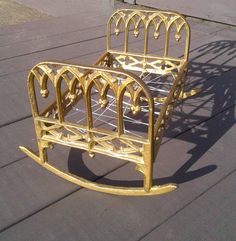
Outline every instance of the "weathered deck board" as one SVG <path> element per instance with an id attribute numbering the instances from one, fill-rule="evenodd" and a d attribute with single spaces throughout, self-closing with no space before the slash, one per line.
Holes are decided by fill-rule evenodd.
<path id="1" fill-rule="evenodd" d="M 82 42 L 99 38 L 105 37 L 106 26 L 93 27 L 92 29 L 79 30 L 68 33 L 57 35 L 50 36 L 50 38 L 43 37 L 35 39 L 14 44 L 4 46 L 0 48 L 1 55 L 0 60 L 1 61 L 22 56 L 40 52 L 45 51 L 52 49 L 55 49 L 66 46 L 72 46 L 76 44 L 82 43 Z"/>
<path id="2" fill-rule="evenodd" d="M 215 21 L 234 25 L 235 27 L 236 21 L 236 17 L 235 12 L 236 8 L 235 6 L 235 2 L 232 0 L 227 1 L 227 4 L 225 4 L 225 1 L 221 0 L 214 1 L 210 0 L 206 6 L 204 1 L 191 2 L 184 0 L 180 0 L 177 5 L 176 2 L 172 0 L 166 1 L 162 0 L 158 1 L 152 0 L 136 0 L 137 4 L 139 4 L 155 8 L 162 9 L 177 11 L 188 16 L 193 16 L 201 19 L 207 19 L 214 22 Z M 129 0 L 129 3 L 133 1 Z"/>
<path id="3" fill-rule="evenodd" d="M 193 132 L 186 132 L 183 136 L 183 140 L 173 139 L 161 148 L 159 158 L 160 160 L 155 171 L 159 171 L 159 181 L 163 178 L 167 181 L 166 175 L 174 175 L 169 177 L 169 181 L 174 180 L 181 184 L 178 190 L 172 193 L 161 196 L 141 198 L 113 196 L 82 189 L 68 196 L 8 229 L 0 234 L 0 240 L 26 240 L 30 239 L 45 240 L 64 240 L 69 237 L 73 240 L 79 239 L 88 240 L 137 240 L 157 227 L 162 226 L 177 213 L 183 211 L 189 207 L 193 203 L 219 183 L 236 168 L 234 157 L 234 151 L 230 145 L 230 141 L 235 141 L 235 124 L 226 133 L 219 129 L 219 125 L 224 118 L 225 112 L 210 121 L 197 128 L 195 132 L 197 137 L 207 123 L 208 127 L 214 128 L 216 137 L 212 145 L 205 146 L 209 140 L 214 139 L 214 135 L 210 138 L 206 137 L 205 142 L 201 140 L 197 143 L 191 143 Z M 110 179 L 117 183 L 121 180 L 127 180 L 127 184 L 133 178 L 137 178 L 130 163 L 106 176 L 101 181 L 107 183 L 111 182 Z M 201 208 L 206 212 L 213 211 L 215 206 L 204 205 L 204 199 Z M 229 189 L 225 189 L 224 194 L 228 196 L 231 189 L 233 188 L 230 184 Z M 222 147 L 226 148 L 227 159 L 222 151 Z M 216 202 L 220 202 L 221 197 L 214 197 L 217 198 Z M 231 112 L 235 113 L 235 108 L 231 108 Z M 155 235 L 156 240 L 162 240 Z"/>
<path id="4" fill-rule="evenodd" d="M 231 173 L 221 179 L 217 184 L 212 186 L 202 195 L 178 212 L 168 219 L 165 223 L 161 224 L 150 233 L 140 240 L 146 241 L 155 240 L 178 241 L 201 240 L 212 240 L 216 241 L 229 240 L 236 240 L 235 222 L 236 218 L 235 207 L 236 200 L 235 195 L 231 194 L 235 192 L 236 170 L 235 168 Z"/>
<path id="5" fill-rule="evenodd" d="M 70 183 L 45 170 L 29 158 L 23 158 L 1 168 L 0 169 L 0 182 L 1 186 L 0 193 L 0 202 L 4 208 L 0 209 L 0 230 L 1 230 L 18 222 L 28 216 L 30 216 L 49 205 L 53 205 L 54 202 L 57 202 L 80 188 L 79 186 Z M 73 173 L 77 170 L 75 167 L 78 163 L 81 168 L 80 161 L 87 162 L 85 167 L 80 170 L 88 178 L 95 181 L 99 176 L 103 176 L 124 164 L 121 160 L 116 159 L 111 161 L 109 157 L 98 155 L 93 159 L 90 158 L 87 153 L 83 153 L 82 151 L 59 146 L 55 146 L 56 151 L 49 153 L 49 160 L 53 162 L 56 166 L 69 170 L 73 169 Z M 94 174 L 90 173 L 89 169 L 93 170 Z M 15 152 L 18 150 L 14 149 L 11 151 Z"/>
<path id="6" fill-rule="evenodd" d="M 233 223 L 236 217 L 233 213 L 235 198 L 233 183 L 235 183 L 235 144 L 236 140 L 235 117 L 235 73 L 236 60 L 235 53 L 235 32 L 228 27 L 192 22 L 192 40 L 190 58 L 188 89 L 192 86 L 202 87 L 203 91 L 197 96 L 180 103 L 174 114 L 155 165 L 155 182 L 160 183 L 174 181 L 180 184 L 179 190 L 162 196 L 139 198 L 113 196 L 82 189 L 46 171 L 36 164 L 17 149 L 18 145 L 26 145 L 37 151 L 32 120 L 30 114 L 27 94 L 25 88 L 27 71 L 34 63 L 50 58 L 92 64 L 105 49 L 105 23 L 110 13 L 102 14 L 98 11 L 95 15 L 67 16 L 2 28 L 0 34 L 0 51 L 0 58 L 10 58 L 0 61 L 0 126 L 0 147 L 1 159 L 0 178 L 0 229 L 4 230 L 0 235 L 0 241 L 41 240 L 138 240 L 142 238 L 146 240 L 192 240 L 196 237 L 203 237 L 207 240 L 221 240 L 225 237 L 235 238 Z M 142 176 L 134 171 L 134 165 L 97 154 L 94 159 L 90 159 L 87 154 L 75 149 L 70 150 L 57 146 L 55 152 L 50 153 L 50 159 L 58 166 L 100 182 L 127 185 L 131 183 L 137 185 L 141 184 Z M 219 233 L 212 225 L 224 231 Z M 201 234 L 197 233 L 195 227 L 199 227 Z M 79 19 L 86 19 L 86 26 Z M 220 216 L 226 216 L 226 220 L 221 220 Z M 210 234 L 206 232 L 206 228 L 211 229 Z M 138 41 L 133 45 L 140 46 Z M 173 233 L 177 239 L 172 239 Z M 228 236 L 222 235 L 226 232 Z"/>
<path id="7" fill-rule="evenodd" d="M 1 230 L 8 226 L 13 224 L 41 209 L 41 208 L 51 204 L 57 200 L 59 200 L 64 196 L 69 194 L 78 189 L 79 188 L 55 176 L 43 169 L 38 166 L 38 165 L 28 158 L 26 158 L 19 161 L 4 168 L 0 169 L 0 179 L 1 187 L 0 191 L 1 195 L 0 200 L 2 207 L 0 211 L 0 228 Z"/>
<path id="8" fill-rule="evenodd" d="M 18 121 L 16 123 L 0 128 L 0 154 L 1 152 L 0 169 L 4 166 L 9 165 L 26 156 L 25 155 L 24 153 L 23 153 L 18 149 L 19 145 L 26 145 L 30 148 L 36 151 L 37 150 L 36 148 L 37 144 L 35 138 L 34 127 L 32 118 L 27 118 L 26 120 Z"/>

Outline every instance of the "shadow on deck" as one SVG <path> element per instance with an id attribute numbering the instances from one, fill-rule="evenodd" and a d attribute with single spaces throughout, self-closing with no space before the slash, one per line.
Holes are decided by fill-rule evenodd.
<path id="1" fill-rule="evenodd" d="M 198 95 L 180 103 L 175 110 L 173 114 L 174 117 L 167 129 L 166 137 L 178 138 L 186 142 L 194 143 L 194 147 L 188 152 L 191 156 L 173 175 L 168 177 L 155 179 L 153 184 L 161 184 L 170 182 L 174 182 L 180 184 L 206 175 L 214 171 L 218 165 L 208 165 L 193 171 L 187 171 L 235 124 L 235 97 L 236 81 L 235 83 L 236 70 L 234 66 L 229 64 L 236 56 L 236 41 L 215 41 L 196 48 L 189 53 L 194 56 L 189 64 L 188 78 L 187 82 L 189 82 L 187 88 L 199 87 L 203 89 Z M 111 180 L 102 176 L 98 176 L 91 171 L 83 160 L 82 154 L 82 150 L 72 148 L 69 155 L 68 162 L 68 168 L 71 173 L 93 181 L 97 181 L 104 184 L 122 186 L 142 186 L 143 182 L 138 180 L 130 181 Z M 217 62 L 219 58 L 219 64 L 214 64 L 211 62 Z M 201 62 L 201 59 L 207 59 L 207 61 Z M 220 62 L 221 58 L 224 62 Z"/>

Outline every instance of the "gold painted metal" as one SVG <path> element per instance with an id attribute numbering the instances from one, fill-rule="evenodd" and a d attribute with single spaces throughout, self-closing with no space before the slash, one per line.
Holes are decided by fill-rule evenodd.
<path id="1" fill-rule="evenodd" d="M 183 99 L 196 93 L 193 91 L 186 94 L 183 90 L 187 69 L 190 35 L 189 26 L 184 17 L 177 13 L 173 12 L 138 10 L 123 9 L 117 11 L 110 17 L 107 27 L 107 52 L 100 57 L 94 66 L 52 62 L 42 62 L 33 67 L 29 74 L 27 83 L 29 96 L 38 144 L 39 153 L 35 154 L 32 150 L 22 146 L 19 147 L 23 152 L 50 171 L 76 184 L 90 189 L 107 193 L 123 195 L 154 195 L 169 192 L 176 189 L 177 185 L 172 183 L 161 185 L 153 185 L 153 164 L 159 149 L 164 131 L 172 110 L 178 99 Z M 143 187 L 118 187 L 95 183 L 62 171 L 49 164 L 47 157 L 47 149 L 52 148 L 55 143 L 62 145 L 86 150 L 92 158 L 97 153 L 99 153 L 132 162 L 136 165 L 136 170 L 142 173 L 144 177 Z M 175 41 L 180 41 L 182 31 L 185 37 L 183 56 L 179 58 L 169 56 L 171 32 L 174 32 Z M 160 30 L 164 28 L 164 55 L 149 53 L 150 36 L 151 28 L 153 29 L 153 39 L 160 39 Z M 96 121 L 106 117 L 96 114 L 102 108 L 104 114 L 107 109 L 115 113 L 115 124 L 113 129 L 108 129 L 102 126 L 96 126 Z M 129 52 L 129 37 L 132 33 L 135 37 L 139 36 L 141 30 L 144 34 L 143 43 L 143 50 L 139 53 Z M 85 106 L 81 111 L 84 113 L 81 117 L 84 122 L 67 120 L 67 116 L 83 101 Z M 146 135 L 140 136 L 127 129 L 127 121 L 146 125 Z M 156 88 L 154 82 L 144 80 L 153 75 L 161 78 L 172 79 L 165 85 L 168 89 Z M 118 43 L 124 46 L 121 51 L 112 47 L 112 37 L 122 34 L 121 26 L 123 26 L 124 40 Z M 55 96 L 54 100 L 41 110 L 39 96 L 47 100 L 53 93 Z M 147 122 L 137 121 L 136 117 L 143 111 Z M 150 87 L 147 83 L 154 83 L 154 87 Z M 98 95 L 98 99 L 94 101 L 94 95 Z M 63 83 L 67 89 L 62 90 Z M 49 92 L 49 82 L 52 86 Z M 100 106 L 94 111 L 94 106 Z M 140 72 L 140 78 L 136 73 Z M 164 97 L 161 93 L 165 93 Z"/>

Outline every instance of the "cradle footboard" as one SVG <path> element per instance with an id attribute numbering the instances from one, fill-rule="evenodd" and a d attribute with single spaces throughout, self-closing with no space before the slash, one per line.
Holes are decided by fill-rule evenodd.
<path id="1" fill-rule="evenodd" d="M 110 193 L 138 195 L 160 193 L 174 189 L 176 185 L 167 185 L 160 187 L 152 187 L 152 181 L 154 145 L 154 102 L 150 91 L 144 82 L 137 76 L 122 70 L 100 67 L 77 65 L 49 62 L 44 62 L 38 64 L 30 71 L 27 84 L 30 101 L 35 127 L 39 151 L 39 156 L 24 147 L 19 147 L 25 152 L 39 163 L 55 173 L 65 178 L 82 186 Z M 92 183 L 79 177 L 74 177 L 55 168 L 48 163 L 46 150 L 54 145 L 55 143 L 85 150 L 92 156 L 96 153 L 100 153 L 129 161 L 136 164 L 136 169 L 144 174 L 144 188 L 135 188 L 115 187 Z M 149 110 L 144 113 L 147 120 L 147 127 L 143 135 L 128 130 L 128 126 L 126 126 L 126 118 L 130 125 L 131 119 L 135 120 L 135 116 L 140 115 L 142 109 Z"/>

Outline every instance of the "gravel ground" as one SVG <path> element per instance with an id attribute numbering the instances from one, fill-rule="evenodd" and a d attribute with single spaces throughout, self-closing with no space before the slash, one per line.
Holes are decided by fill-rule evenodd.
<path id="1" fill-rule="evenodd" d="M 40 12 L 36 10 L 22 5 L 10 0 L 0 0 L 0 26 L 7 25 L 11 25 L 23 22 L 27 22 L 29 21 L 36 20 L 49 17 L 47 14 L 43 13 Z"/>

